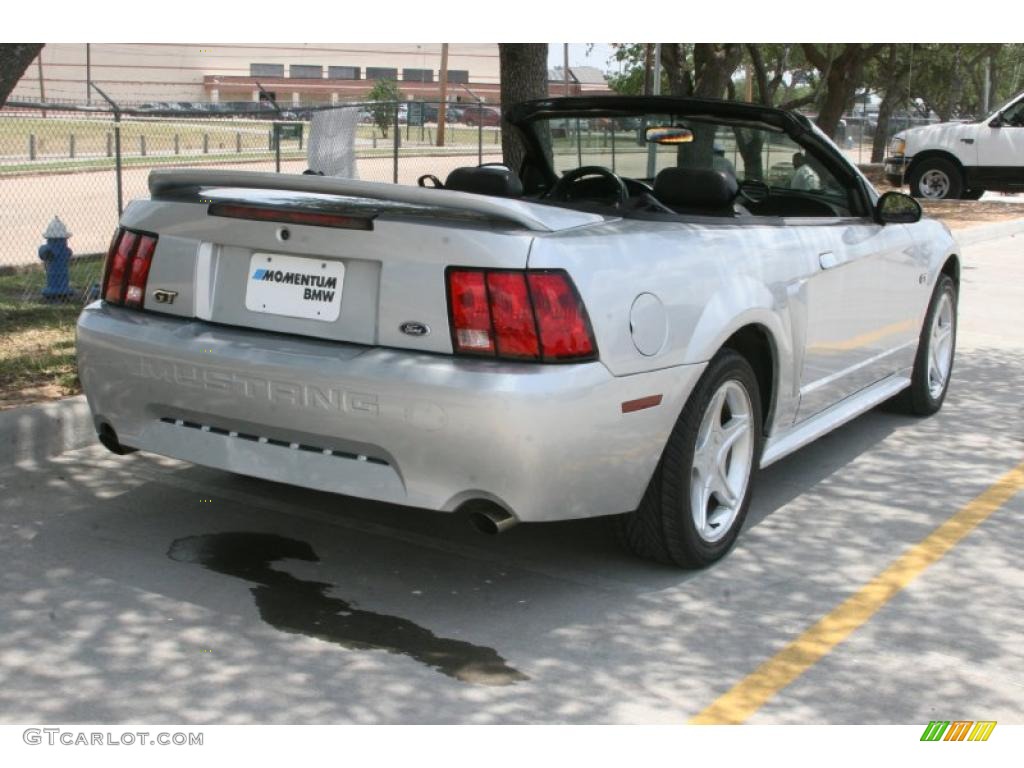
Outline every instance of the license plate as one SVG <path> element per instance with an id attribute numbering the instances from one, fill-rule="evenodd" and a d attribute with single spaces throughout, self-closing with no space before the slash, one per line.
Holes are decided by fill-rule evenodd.
<path id="1" fill-rule="evenodd" d="M 247 278 L 246 307 L 250 311 L 283 316 L 332 322 L 339 317 L 345 267 L 341 261 L 258 252 L 252 254 Z"/>

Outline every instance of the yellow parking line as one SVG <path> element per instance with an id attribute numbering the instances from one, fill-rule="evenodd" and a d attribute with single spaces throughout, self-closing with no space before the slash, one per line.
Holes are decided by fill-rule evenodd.
<path id="1" fill-rule="evenodd" d="M 795 680 L 869 619 L 908 584 L 947 553 L 958 542 L 1024 488 L 1024 462 L 1001 477 L 998 481 L 943 523 L 919 543 L 909 549 L 887 568 L 731 689 L 690 720 L 691 724 L 734 724 L 744 722 L 780 691 Z"/>

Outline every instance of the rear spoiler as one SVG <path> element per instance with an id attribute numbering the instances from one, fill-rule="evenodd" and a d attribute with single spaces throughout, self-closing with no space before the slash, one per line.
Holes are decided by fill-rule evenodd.
<path id="1" fill-rule="evenodd" d="M 598 215 L 516 200 L 438 189 L 363 181 L 323 176 L 224 170 L 174 169 L 151 171 L 148 183 L 152 199 L 180 198 L 184 194 L 195 193 L 198 201 L 201 190 L 215 188 L 275 190 L 314 193 L 395 203 L 473 215 L 503 221 L 531 231 L 552 232 L 601 222 L 605 219 Z"/>

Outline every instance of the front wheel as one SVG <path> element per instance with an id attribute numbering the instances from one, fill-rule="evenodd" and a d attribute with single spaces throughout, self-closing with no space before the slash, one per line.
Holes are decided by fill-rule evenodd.
<path id="1" fill-rule="evenodd" d="M 688 568 L 704 567 L 723 557 L 736 541 L 748 510 L 753 479 L 761 454 L 761 405 L 756 375 L 744 357 L 731 350 L 722 350 L 708 365 L 674 427 L 656 470 L 638 509 L 618 519 L 619 538 L 626 548 L 641 557 Z"/>
<path id="2" fill-rule="evenodd" d="M 909 185 L 911 196 L 930 200 L 953 199 L 960 199 L 963 189 L 963 181 L 960 171 L 954 163 L 941 157 L 926 158 L 912 166 L 909 178 Z"/>
<path id="3" fill-rule="evenodd" d="M 910 386 L 896 398 L 895 403 L 898 409 L 913 415 L 927 416 L 935 413 L 941 408 L 947 393 L 952 373 L 955 354 L 958 294 L 956 284 L 947 274 L 941 274 L 937 282 L 921 332 Z"/>

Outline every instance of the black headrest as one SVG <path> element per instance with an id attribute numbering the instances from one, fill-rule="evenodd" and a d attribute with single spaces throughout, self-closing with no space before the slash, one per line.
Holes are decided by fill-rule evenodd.
<path id="1" fill-rule="evenodd" d="M 522 197 L 523 189 L 520 179 L 511 169 L 498 165 L 486 165 L 477 167 L 460 167 L 453 170 L 447 178 L 444 188 L 450 190 L 502 197 Z"/>
<path id="2" fill-rule="evenodd" d="M 688 207 L 704 209 L 730 209 L 738 191 L 738 183 L 734 175 L 725 170 L 711 169 L 697 169 L 669 167 L 657 173 L 653 189 L 655 197 L 664 204 L 673 207 Z"/>

